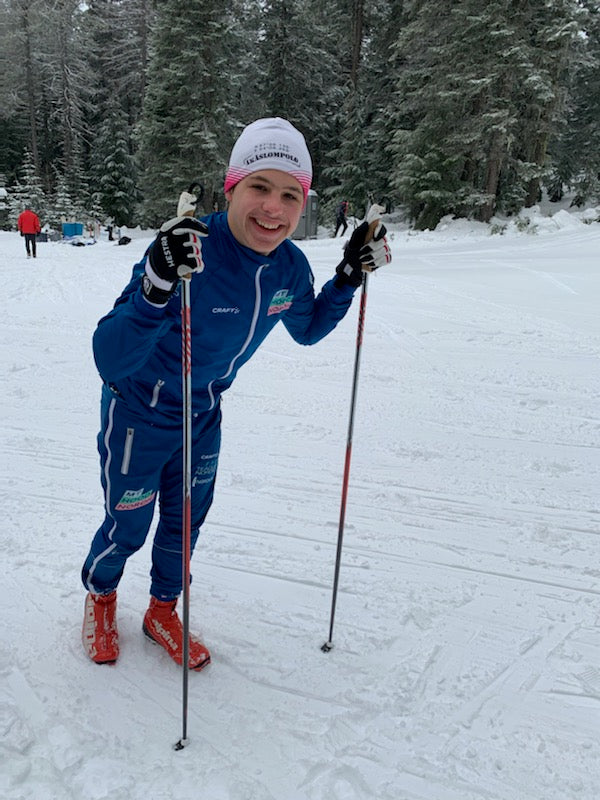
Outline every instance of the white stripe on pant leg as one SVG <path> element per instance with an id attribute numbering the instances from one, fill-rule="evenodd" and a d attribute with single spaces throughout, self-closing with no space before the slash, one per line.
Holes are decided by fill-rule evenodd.
<path id="1" fill-rule="evenodd" d="M 105 507 L 107 515 L 113 519 L 113 524 L 108 535 L 109 540 L 112 542 L 113 537 L 117 524 L 111 513 L 110 506 L 110 490 L 111 486 L 109 472 L 110 466 L 112 459 L 112 451 L 110 445 L 110 438 L 114 425 L 114 411 L 116 404 L 116 399 L 112 398 L 109 408 L 107 429 L 104 438 L 104 442 L 107 452 L 107 456 L 104 468 L 104 475 L 106 484 L 105 497 Z M 104 551 L 95 558 L 88 573 L 88 584 L 92 592 L 96 591 L 93 586 L 93 576 L 96 568 L 100 561 L 109 554 L 117 547 L 114 542 Z"/>
<path id="2" fill-rule="evenodd" d="M 97 565 L 102 559 L 108 555 L 115 549 L 117 545 L 113 543 L 104 551 L 95 558 L 92 564 L 88 573 L 87 581 L 89 589 L 93 593 L 98 593 L 96 589 L 93 584 L 92 578 Z"/>

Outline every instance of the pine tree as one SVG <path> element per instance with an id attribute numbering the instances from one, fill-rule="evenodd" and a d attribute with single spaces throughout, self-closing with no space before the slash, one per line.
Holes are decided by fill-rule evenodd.
<path id="1" fill-rule="evenodd" d="M 9 191 L 9 221 L 11 226 L 15 226 L 19 215 L 27 206 L 35 211 L 43 225 L 48 213 L 47 198 L 33 160 L 32 152 L 26 149 L 20 173 L 20 177 Z"/>
<path id="2" fill-rule="evenodd" d="M 47 91 L 53 99 L 53 113 L 60 130 L 60 156 L 53 160 L 53 166 L 58 166 L 66 177 L 72 192 L 78 191 L 82 181 L 84 141 L 88 133 L 85 121 L 85 112 L 89 105 L 90 70 L 85 55 L 85 29 L 83 25 L 83 13 L 77 0 L 57 0 L 51 20 L 55 47 L 51 52 L 52 58 L 46 78 Z"/>
<path id="3" fill-rule="evenodd" d="M 172 215 L 179 193 L 197 178 L 205 187 L 204 207 L 209 210 L 222 189 L 225 167 L 239 122 L 232 101 L 238 94 L 238 75 L 235 63 L 231 63 L 231 52 L 236 52 L 238 42 L 232 40 L 235 29 L 229 0 L 213 0 L 202 2 L 195 0 L 167 0 L 159 5 L 150 49 L 151 53 L 143 112 L 138 128 L 139 144 L 138 157 L 144 221 L 155 226 Z"/>
<path id="4" fill-rule="evenodd" d="M 55 180 L 55 190 L 52 197 L 48 216 L 48 220 L 53 228 L 57 230 L 61 230 L 62 223 L 69 222 L 81 221 L 80 207 L 71 194 L 69 183 L 65 175 L 61 173 L 58 173 Z"/>
<path id="5" fill-rule="evenodd" d="M 364 215 L 368 206 L 374 199 L 369 180 L 367 162 L 368 150 L 362 99 L 358 88 L 352 87 L 348 92 L 347 97 L 342 109 L 343 123 L 341 129 L 339 146 L 329 153 L 334 165 L 326 169 L 325 174 L 329 181 L 325 194 L 330 199 L 329 208 L 334 207 L 341 199 L 348 200 L 351 214 L 360 218 Z"/>
<path id="6" fill-rule="evenodd" d="M 129 151 L 128 127 L 125 114 L 115 102 L 101 126 L 98 136 L 94 143 L 93 152 L 93 197 L 105 216 L 111 217 L 117 226 L 133 224 L 137 197 L 136 192 L 134 160 Z"/>
<path id="7" fill-rule="evenodd" d="M 395 48 L 399 66 L 396 88 L 397 106 L 390 115 L 394 130 L 389 150 L 393 158 L 392 184 L 409 207 L 418 227 L 433 227 L 444 214 L 475 215 L 487 221 L 497 209 L 511 211 L 536 201 L 544 171 L 549 131 L 563 99 L 561 89 L 572 46 L 578 32 L 578 4 L 573 0 L 548 0 L 543 6 L 530 0 L 498 0 L 482 5 L 475 0 L 453 3 L 450 11 L 431 0 L 423 0 L 412 5 L 408 23 L 400 34 Z"/>
<path id="8" fill-rule="evenodd" d="M 325 4 L 311 0 L 270 0 L 264 4 L 259 20 L 260 30 L 254 72 L 255 93 L 260 102 L 253 110 L 253 118 L 260 116 L 280 116 L 286 118 L 302 131 L 307 141 L 313 162 L 313 185 L 318 186 L 324 169 L 327 165 L 332 142 L 337 137 L 338 123 L 336 115 L 343 102 L 345 80 L 340 63 L 339 44 L 338 1 Z"/>
<path id="9" fill-rule="evenodd" d="M 596 0 L 585 0 L 584 4 L 586 13 L 583 22 L 584 34 L 577 39 L 576 58 L 567 90 L 566 112 L 554 128 L 551 142 L 549 146 L 552 170 L 549 189 L 552 200 L 561 200 L 565 189 L 575 192 L 574 203 L 581 206 L 585 201 L 596 202 L 600 201 L 600 2 Z"/>
<path id="10" fill-rule="evenodd" d="M 15 180 L 26 148 L 29 152 L 38 170 L 40 166 L 38 147 L 38 116 L 37 112 L 40 96 L 40 79 L 41 65 L 37 45 L 39 40 L 40 12 L 43 8 L 39 0 L 6 0 L 0 4 L 0 169 L 11 183 Z"/>
<path id="11" fill-rule="evenodd" d="M 145 88 L 148 57 L 148 37 L 154 17 L 153 3 L 149 0 L 89 0 L 84 18 L 89 46 L 89 62 L 94 89 L 93 100 L 87 117 L 92 139 L 98 138 L 99 129 L 106 117 L 112 115 L 116 103 L 123 110 L 129 129 L 128 152 L 133 153 L 132 131 L 140 116 Z"/>
<path id="12" fill-rule="evenodd" d="M 390 183 L 390 161 L 388 147 L 394 128 L 391 118 L 395 103 L 394 94 L 395 79 L 398 72 L 394 46 L 406 22 L 405 0 L 382 0 L 378 2 L 372 0 L 368 8 L 370 12 L 370 34 L 365 44 L 364 68 L 361 77 L 362 85 L 367 88 L 364 100 L 365 104 L 366 170 L 369 177 L 369 190 L 376 202 L 384 204 L 390 210 L 393 205 L 393 192 Z"/>
<path id="13" fill-rule="evenodd" d="M 330 147 L 329 163 L 324 172 L 330 184 L 325 193 L 330 200 L 329 205 L 330 210 L 342 199 L 349 202 L 351 213 L 357 216 L 363 216 L 373 199 L 372 184 L 369 174 L 369 146 L 366 107 L 371 88 L 364 77 L 365 72 L 363 63 L 366 25 L 364 0 L 348 0 L 344 5 L 349 24 L 345 28 L 344 33 L 347 43 L 347 57 L 340 65 L 344 82 L 342 86 L 343 100 L 338 116 L 338 129 L 334 147 Z"/>
<path id="14" fill-rule="evenodd" d="M 537 201 L 543 181 L 573 188 L 582 198 L 598 191 L 598 124 L 599 0 L 452 0 L 446 4 L 431 0 L 277 0 L 206 0 L 87 0 L 0 0 L 0 169 L 11 183 L 16 179 L 26 146 L 48 196 L 59 174 L 65 176 L 72 199 L 89 208 L 91 193 L 100 191 L 100 161 L 112 157 L 104 134 L 115 103 L 126 117 L 115 143 L 123 168 L 120 180 L 131 179 L 130 157 L 138 162 L 146 223 L 157 224 L 172 212 L 178 192 L 199 177 L 206 185 L 205 211 L 219 198 L 230 148 L 241 127 L 259 116 L 285 115 L 305 134 L 313 158 L 314 184 L 326 206 L 345 196 L 359 214 L 370 198 L 402 202 L 419 227 L 433 227 L 443 214 L 469 215 L 484 220 L 499 212 L 510 213 Z M 111 171 L 112 190 L 106 175 L 101 191 L 118 196 L 116 173 Z M 91 188 L 86 187 L 90 166 L 94 170 Z"/>
<path id="15" fill-rule="evenodd" d="M 7 24 L 4 34 L 13 62 L 4 73 L 9 81 L 14 100 L 10 105 L 9 130 L 16 132 L 11 138 L 21 148 L 27 145 L 47 192 L 51 189 L 57 165 L 77 182 L 84 165 L 82 159 L 86 134 L 84 114 L 89 98 L 89 87 L 85 33 L 81 26 L 84 5 L 75 0 L 11 0 L 5 4 L 5 20 Z"/>
<path id="16" fill-rule="evenodd" d="M 581 4 L 572 0 L 547 0 L 541 10 L 533 2 L 525 3 L 518 20 L 529 35 L 529 46 L 527 50 L 532 67 L 525 94 L 526 110 L 520 116 L 520 146 L 524 162 L 532 166 L 531 177 L 524 176 L 525 196 L 524 205 L 530 206 L 538 202 L 542 183 L 548 173 L 547 152 L 552 130 L 564 110 L 569 74 L 576 64 L 576 54 L 584 20 Z"/>

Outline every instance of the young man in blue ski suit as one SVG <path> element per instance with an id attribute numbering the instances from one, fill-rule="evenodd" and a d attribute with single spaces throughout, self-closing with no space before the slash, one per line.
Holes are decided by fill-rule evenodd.
<path id="1" fill-rule="evenodd" d="M 315 298 L 311 268 L 301 251 L 289 240 L 300 218 L 312 180 L 311 160 L 303 135 L 284 119 L 270 118 L 255 121 L 244 129 L 232 151 L 224 187 L 229 209 L 198 220 L 182 214 L 194 209 L 194 198 L 183 194 L 177 216 L 163 225 L 113 308 L 98 324 L 93 341 L 95 359 L 102 380 L 101 427 L 98 439 L 106 517 L 94 537 L 81 574 L 87 592 L 82 636 L 85 652 L 96 663 L 115 663 L 119 654 L 115 593 L 128 557 L 144 545 L 158 498 L 160 515 L 153 543 L 149 608 L 144 617 L 143 632 L 164 648 L 177 664 L 183 661 L 183 629 L 175 607 L 182 588 L 183 457 L 180 276 L 191 276 L 192 400 L 192 483 L 191 496 L 192 550 L 212 501 L 220 444 L 220 396 L 279 320 L 297 342 L 310 346 L 326 336 L 346 314 L 356 288 L 362 284 L 362 271 L 375 269 L 391 260 L 383 225 L 379 224 L 367 245 L 367 222 L 356 230 L 335 273 Z M 189 669 L 200 670 L 210 662 L 209 650 L 197 637 L 189 636 Z"/>

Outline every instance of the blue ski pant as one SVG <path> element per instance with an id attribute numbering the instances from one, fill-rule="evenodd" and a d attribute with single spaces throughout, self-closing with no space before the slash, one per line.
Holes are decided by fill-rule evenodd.
<path id="1" fill-rule="evenodd" d="M 182 560 L 183 536 L 183 434 L 181 425 L 159 426 L 143 422 L 129 413 L 125 403 L 105 388 L 102 395 L 101 414 L 102 422 L 98 440 L 106 516 L 94 537 L 82 570 L 82 579 L 85 587 L 92 593 L 107 594 L 116 589 L 124 570 L 127 559 L 145 543 L 153 518 L 157 499 L 159 504 L 159 518 L 153 541 L 150 594 L 161 600 L 173 600 L 181 594 L 183 581 Z M 194 418 L 192 428 L 191 544 L 193 551 L 201 526 L 212 503 L 219 454 L 221 413 L 218 405 L 214 409 Z"/>

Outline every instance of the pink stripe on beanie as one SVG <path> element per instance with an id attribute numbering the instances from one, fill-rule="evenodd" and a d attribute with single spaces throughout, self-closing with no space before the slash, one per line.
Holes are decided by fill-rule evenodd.
<path id="1" fill-rule="evenodd" d="M 260 119 L 246 126 L 241 133 L 232 150 L 224 184 L 225 193 L 247 176 L 259 170 L 273 169 L 285 171 L 297 179 L 303 189 L 305 201 L 312 182 L 312 161 L 304 137 L 290 122 L 278 117 Z"/>

